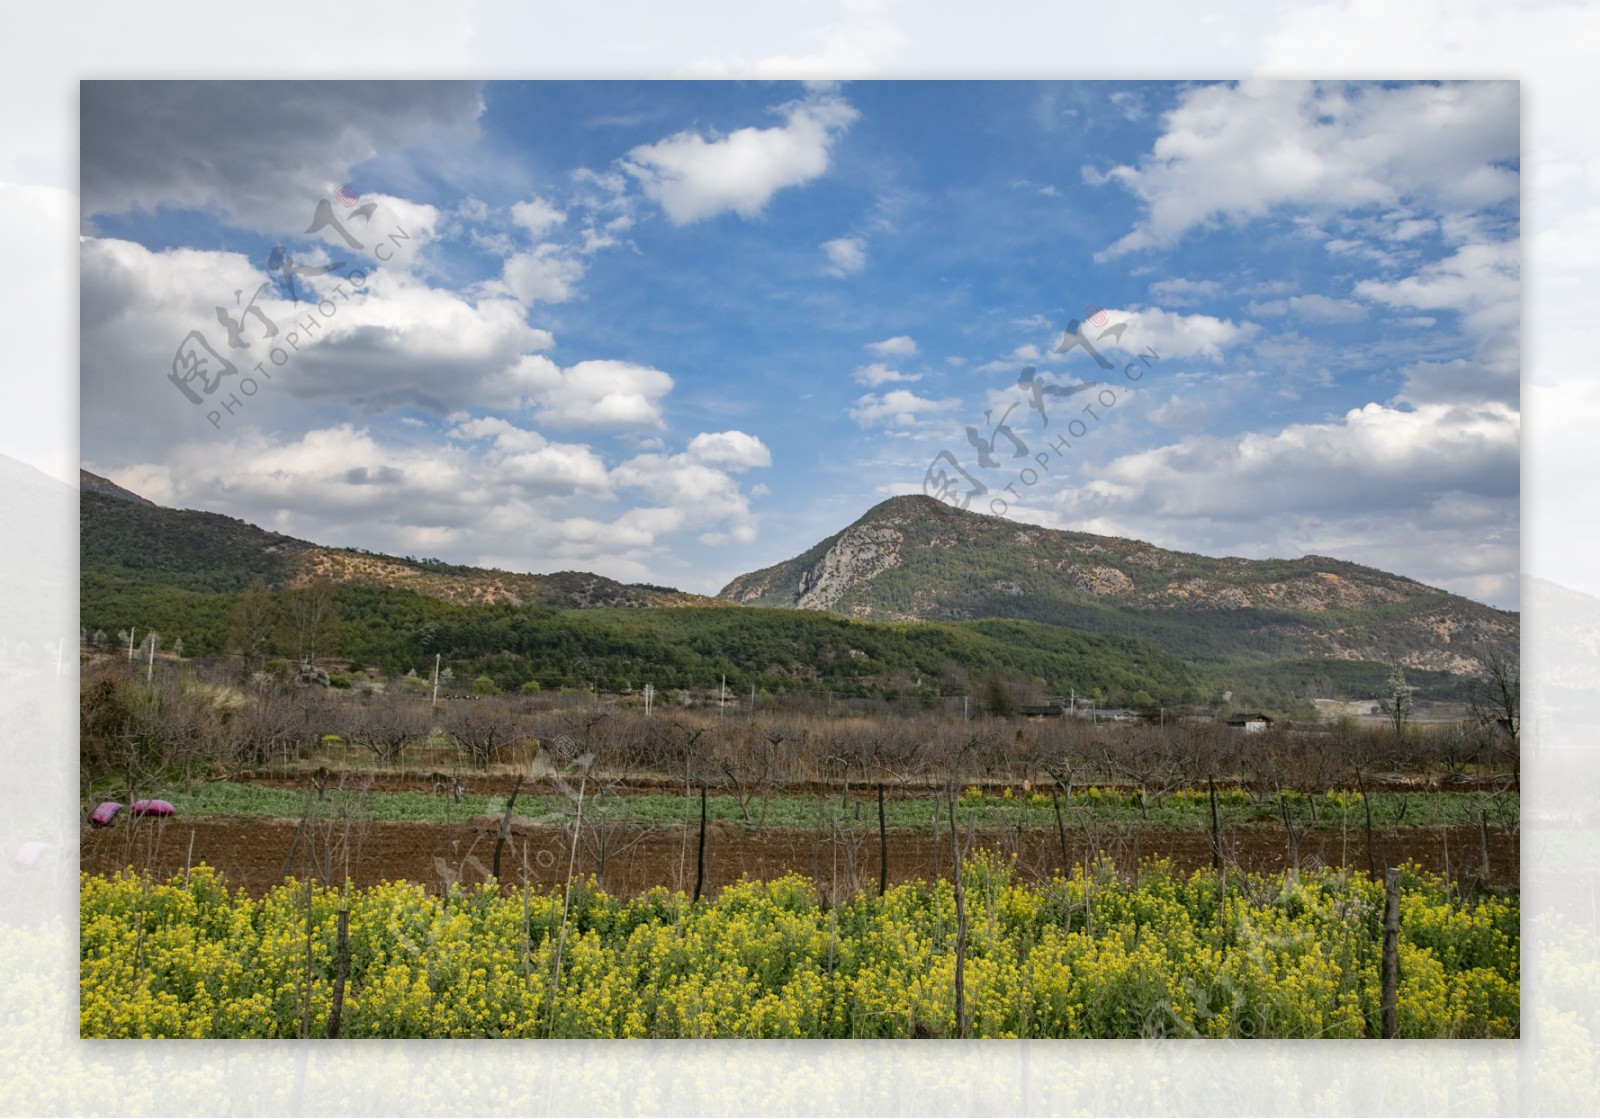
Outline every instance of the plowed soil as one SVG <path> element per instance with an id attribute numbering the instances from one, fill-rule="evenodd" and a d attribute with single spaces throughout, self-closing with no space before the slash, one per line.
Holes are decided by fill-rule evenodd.
<path id="1" fill-rule="evenodd" d="M 439 891 L 455 880 L 470 885 L 491 875 L 499 822 L 486 816 L 454 825 L 365 821 L 346 830 L 313 823 L 296 843 L 296 821 L 211 817 L 194 819 L 123 821 L 109 828 L 83 830 L 80 867 L 90 873 L 112 874 L 129 865 L 160 880 L 203 862 L 223 871 L 231 884 L 258 896 L 281 881 L 286 869 L 302 877 L 310 864 L 319 878 L 342 882 L 346 874 L 359 886 L 406 878 Z M 815 879 L 820 891 L 838 896 L 877 886 L 880 872 L 879 836 L 869 827 L 831 834 L 809 829 L 760 829 L 716 822 L 707 829 L 703 892 L 711 896 L 742 877 L 770 879 L 791 871 Z M 1146 857 L 1163 856 L 1184 870 L 1210 867 L 1213 855 L 1210 837 L 1205 831 L 1126 827 L 1068 831 L 1066 861 L 1054 830 L 964 833 L 962 842 L 1017 854 L 1019 875 L 1026 880 L 1047 877 L 1067 862 L 1082 863 L 1097 850 L 1126 870 Z M 675 825 L 653 829 L 614 826 L 598 835 L 587 828 L 574 860 L 578 873 L 598 873 L 604 889 L 628 896 L 658 885 L 692 891 L 696 881 L 698 828 Z M 1483 838 L 1475 826 L 1377 828 L 1371 860 L 1378 867 L 1410 861 L 1469 886 L 1483 879 Z M 501 854 L 501 880 L 555 886 L 564 881 L 573 852 L 568 831 L 515 824 Z M 953 861 L 949 834 L 890 832 L 887 837 L 889 882 L 948 876 Z M 1248 871 L 1273 872 L 1290 865 L 1290 851 L 1281 827 L 1225 831 L 1222 840 L 1226 861 Z M 1299 865 L 1369 868 L 1365 833 L 1352 827 L 1348 832 L 1315 830 L 1299 835 Z M 1496 826 L 1488 835 L 1489 882 L 1497 886 L 1520 886 L 1518 840 Z"/>

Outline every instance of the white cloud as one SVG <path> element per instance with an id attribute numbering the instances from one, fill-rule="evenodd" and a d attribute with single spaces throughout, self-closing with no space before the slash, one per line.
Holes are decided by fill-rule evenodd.
<path id="1" fill-rule="evenodd" d="M 528 200 L 515 203 L 511 208 L 512 221 L 528 231 L 531 236 L 537 238 L 543 236 L 548 230 L 566 221 L 567 214 L 542 197 L 535 196 Z"/>
<path id="2" fill-rule="evenodd" d="M 908 374 L 897 371 L 882 362 L 875 362 L 857 368 L 853 376 L 858 383 L 871 387 L 875 387 L 888 383 L 908 383 L 920 380 L 921 374 Z"/>
<path id="3" fill-rule="evenodd" d="M 1355 286 L 1355 294 L 1390 306 L 1426 310 L 1450 310 L 1458 312 L 1472 330 L 1484 334 L 1515 328 L 1520 320 L 1520 246 L 1514 241 L 1463 244 L 1451 257 L 1426 265 L 1413 275 L 1397 281 L 1363 280 Z"/>
<path id="4" fill-rule="evenodd" d="M 877 342 L 867 344 L 866 348 L 881 357 L 902 356 L 913 356 L 919 351 L 914 339 L 905 335 L 899 335 Z"/>
<path id="5" fill-rule="evenodd" d="M 1350 559 L 1505 604 L 1515 605 L 1520 424 L 1516 410 L 1503 405 L 1427 403 L 1408 411 L 1372 403 L 1333 421 L 1228 437 L 1192 436 L 1174 444 L 1120 457 L 1099 469 L 1092 482 L 1059 492 L 1056 506 L 1063 523 L 1079 529 L 1133 537 L 1184 550 L 1263 557 L 1319 553 Z M 1174 397 L 1167 419 L 1178 420 L 1183 404 Z"/>
<path id="6" fill-rule="evenodd" d="M 546 242 L 529 251 L 516 253 L 505 259 L 501 283 L 504 289 L 526 307 L 538 302 L 551 303 L 564 303 L 574 295 L 574 287 L 583 277 L 585 270 L 583 263 L 562 255 L 561 246 Z"/>
<path id="7" fill-rule="evenodd" d="M 600 455 L 587 445 L 556 443 L 503 417 L 455 415 L 443 442 L 427 442 L 412 434 L 393 444 L 373 429 L 346 424 L 312 430 L 286 441 L 246 427 L 219 439 L 188 441 L 166 449 L 161 459 L 102 469 L 110 476 L 163 504 L 222 511 L 285 533 L 334 546 L 356 546 L 397 554 L 424 552 L 452 560 L 520 570 L 547 571 L 577 567 L 627 579 L 659 578 L 652 562 L 677 533 L 694 532 L 748 544 L 757 535 L 757 521 L 730 472 L 767 464 L 770 457 L 758 439 L 741 432 L 702 433 L 679 455 L 637 455 L 608 470 Z M 609 518 L 596 512 L 602 500 L 622 503 Z M 582 498 L 585 515 L 568 516 L 567 505 Z"/>
<path id="8" fill-rule="evenodd" d="M 748 219 L 758 216 L 776 191 L 808 182 L 827 171 L 830 146 L 859 114 L 842 99 L 832 94 L 816 94 L 779 108 L 787 118 L 785 125 L 763 129 L 749 127 L 709 139 L 693 131 L 684 131 L 652 144 L 635 147 L 621 163 L 622 168 L 639 182 L 646 195 L 662 206 L 672 224 L 683 225 L 732 211 Z"/>
<path id="9" fill-rule="evenodd" d="M 699 463 L 720 465 L 732 470 L 770 466 L 772 461 L 770 451 L 758 437 L 734 430 L 717 433 L 700 433 L 691 440 L 685 454 L 687 460 Z"/>
<path id="10" fill-rule="evenodd" d="M 1164 118 L 1165 132 L 1137 166 L 1121 165 L 1104 174 L 1086 170 L 1089 182 L 1118 182 L 1142 200 L 1146 212 L 1135 228 L 1096 257 L 1103 261 L 1136 250 L 1170 247 L 1194 229 L 1258 219 L 1283 206 L 1353 208 L 1413 202 L 1457 209 L 1478 207 L 1517 196 L 1517 174 L 1501 164 L 1519 157 L 1519 94 L 1514 82 L 1482 82 L 1386 87 L 1253 79 L 1235 84 L 1214 84 L 1191 89 Z"/>
<path id="11" fill-rule="evenodd" d="M 374 268 L 360 291 L 342 276 L 299 277 L 299 304 L 272 289 L 257 297 L 254 304 L 279 333 L 269 339 L 263 322 L 242 312 L 248 297 L 273 278 L 241 254 L 190 249 L 154 252 L 130 241 L 85 237 L 80 248 L 82 394 L 87 402 L 81 425 L 86 448 L 114 460 L 219 430 L 205 418 L 218 404 L 191 405 L 167 380 L 178 346 L 195 330 L 239 369 L 216 388 L 217 401 L 237 391 L 245 376 L 253 376 L 256 388 L 247 405 L 251 423 L 305 423 L 290 416 L 308 400 L 368 412 L 410 406 L 443 414 L 462 407 L 514 406 L 522 394 L 512 375 L 521 359 L 553 345 L 549 333 L 527 326 L 521 306 L 509 299 L 481 298 L 474 303 L 452 292 L 433 288 L 400 269 Z M 232 349 L 215 313 L 219 305 L 242 321 L 244 348 Z"/>
<path id="12" fill-rule="evenodd" d="M 849 411 L 849 415 L 862 427 L 877 425 L 913 426 L 924 416 L 941 414 L 957 409 L 961 403 L 956 400 L 937 400 L 922 398 L 907 390 L 893 390 L 882 395 L 868 394 L 860 397 Z"/>
<path id="13" fill-rule="evenodd" d="M 562 370 L 543 356 L 526 356 L 519 362 L 510 379 L 522 398 L 537 408 L 537 421 L 551 427 L 605 429 L 662 428 L 661 400 L 673 387 L 672 377 L 657 369 L 617 360 L 588 360 Z"/>
<path id="14" fill-rule="evenodd" d="M 1082 492 L 1087 505 L 1178 519 L 1205 517 L 1246 520 L 1286 513 L 1329 515 L 1380 509 L 1405 509 L 1449 491 L 1514 500 L 1518 492 L 1519 417 L 1504 405 L 1427 404 L 1405 411 L 1373 403 L 1351 411 L 1336 422 L 1291 425 L 1277 432 L 1253 432 L 1227 438 L 1199 437 L 1123 457 L 1108 465 Z"/>
<path id="15" fill-rule="evenodd" d="M 865 269 L 867 260 L 866 254 L 867 240 L 857 234 L 824 242 L 822 247 L 829 261 L 829 267 L 825 270 L 828 275 L 840 278 L 859 273 Z"/>
<path id="16" fill-rule="evenodd" d="M 1260 331 L 1259 325 L 1251 322 L 1238 323 L 1208 315 L 1187 315 L 1158 308 L 1147 308 L 1135 310 L 1107 310 L 1108 325 L 1103 328 L 1084 323 L 1082 327 L 1083 335 L 1101 352 L 1113 349 L 1142 354 L 1147 348 L 1155 350 L 1163 359 L 1201 356 L 1220 362 L 1227 347 L 1250 340 Z M 1120 335 L 1104 333 L 1124 321 L 1128 326 Z M 1075 348 L 1065 356 L 1077 355 L 1082 350 Z"/>

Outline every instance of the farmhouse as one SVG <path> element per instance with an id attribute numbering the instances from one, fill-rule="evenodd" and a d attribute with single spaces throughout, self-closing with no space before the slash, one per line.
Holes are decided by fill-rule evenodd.
<path id="1" fill-rule="evenodd" d="M 1271 728 L 1274 721 L 1271 717 L 1263 713 L 1240 713 L 1232 715 L 1226 720 L 1227 726 L 1249 732 L 1260 732 Z"/>

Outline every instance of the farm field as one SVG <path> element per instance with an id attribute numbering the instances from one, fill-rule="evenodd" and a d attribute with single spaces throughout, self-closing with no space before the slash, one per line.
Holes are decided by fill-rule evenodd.
<path id="1" fill-rule="evenodd" d="M 1342 730 L 1243 734 L 1220 726 L 1094 725 L 1085 720 L 775 711 L 730 718 L 717 711 L 648 712 L 586 699 L 342 696 L 318 688 L 262 691 L 247 703 L 174 676 L 153 686 L 109 675 L 85 692 L 84 824 L 79 835 L 81 1030 L 86 1037 L 1516 1037 L 1521 824 L 1516 757 L 1498 737 Z M 104 800 L 168 804 L 171 816 L 119 814 L 100 827 L 89 816 Z"/>
<path id="2" fill-rule="evenodd" d="M 1096 789 L 1069 797 L 1058 830 L 1050 797 L 961 796 L 955 813 L 967 844 L 1015 855 L 1018 880 L 1037 882 L 1101 856 L 1131 868 L 1147 857 L 1165 858 L 1184 871 L 1212 866 L 1212 844 L 1204 792 L 1171 795 L 1141 820 L 1136 793 Z M 535 884 L 560 885 L 568 869 L 598 875 L 605 887 L 629 897 L 659 884 L 689 891 L 697 872 L 698 798 L 659 791 L 607 795 L 589 804 L 585 835 L 572 853 L 570 802 L 536 789 L 518 796 L 502 850 L 502 879 Z M 283 879 L 305 798 L 303 788 L 221 783 L 158 792 L 178 807 L 178 817 L 82 833 L 81 867 L 108 876 L 133 865 L 163 879 L 201 861 L 226 871 L 230 883 L 259 897 Z M 841 790 L 745 806 L 755 822 L 745 823 L 738 797 L 709 795 L 704 890 L 710 896 L 745 877 L 764 880 L 795 873 L 812 878 L 822 896 L 838 897 L 877 883 L 882 872 L 874 790 L 868 787 L 843 800 Z M 321 828 L 339 828 L 338 867 L 360 887 L 403 878 L 438 888 L 488 881 L 511 781 L 485 779 L 481 784 L 504 793 L 465 794 L 462 798 L 422 791 L 368 792 L 359 798 L 363 818 L 346 833 L 337 805 Z M 1373 859 L 1379 867 L 1407 861 L 1465 888 L 1484 882 L 1514 889 L 1520 882 L 1517 833 L 1495 817 L 1486 830 L 1477 820 L 1487 798 L 1471 793 L 1436 794 L 1438 803 L 1423 808 L 1405 794 L 1374 794 Z M 1334 793 L 1313 823 L 1304 798 L 1290 809 L 1294 846 L 1275 812 L 1237 789 L 1218 796 L 1223 858 L 1245 871 L 1270 874 L 1294 867 L 1369 868 L 1359 799 Z M 885 800 L 887 880 L 901 882 L 949 875 L 952 857 L 942 801 L 926 793 L 901 789 Z M 388 783 L 420 785 L 425 779 L 391 779 Z"/>
<path id="3" fill-rule="evenodd" d="M 1015 882 L 1008 859 L 980 852 L 965 863 L 959 890 L 948 880 L 905 883 L 826 906 L 800 876 L 732 885 L 711 903 L 660 888 L 624 901 L 581 879 L 569 889 L 454 887 L 437 894 L 410 882 L 341 890 L 285 881 L 257 901 L 202 866 L 161 884 L 139 875 L 83 878 L 81 1031 L 87 1037 L 1301 1037 L 1371 1037 L 1383 1015 L 1379 964 L 1384 888 L 1363 875 L 1327 870 L 1266 876 L 1175 871 L 1165 863 L 1146 863 L 1131 883 L 1106 864 L 1032 885 Z M 1436 877 L 1407 871 L 1399 888 L 1399 1037 L 1511 1037 L 1518 1032 L 1518 902 L 1489 896 L 1466 906 Z"/>

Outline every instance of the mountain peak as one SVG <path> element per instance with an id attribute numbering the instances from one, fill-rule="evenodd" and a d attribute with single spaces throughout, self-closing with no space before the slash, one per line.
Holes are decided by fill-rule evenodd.
<path id="1" fill-rule="evenodd" d="M 1247 658 L 1381 661 L 1457 674 L 1477 671 L 1476 649 L 1516 643 L 1516 616 L 1361 564 L 1321 556 L 1260 560 L 1181 553 L 1134 540 L 1046 528 L 964 510 L 922 495 L 902 495 L 880 502 L 845 529 L 790 560 L 738 577 L 719 596 L 742 604 L 826 611 L 859 619 L 922 622 L 1011 617 L 1084 630 L 1144 636 L 1176 653 L 1214 662 Z"/>

